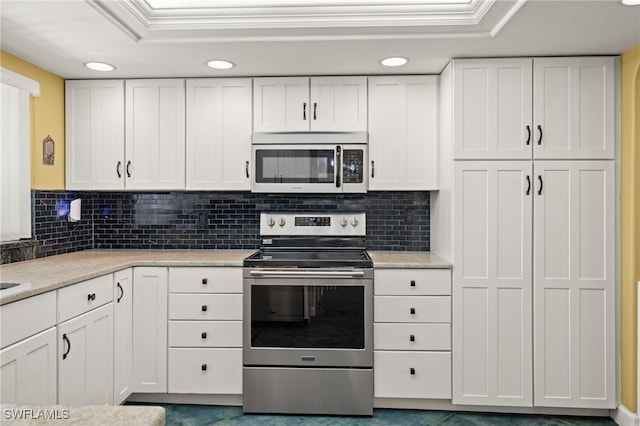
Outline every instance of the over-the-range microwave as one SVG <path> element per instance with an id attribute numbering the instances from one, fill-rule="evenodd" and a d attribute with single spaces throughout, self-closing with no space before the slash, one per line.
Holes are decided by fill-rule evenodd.
<path id="1" fill-rule="evenodd" d="M 252 192 L 269 193 L 365 193 L 367 189 L 367 172 L 365 168 L 368 163 L 367 142 L 367 134 L 363 132 L 346 132 L 344 133 L 257 133 L 253 135 L 252 146 L 253 169 Z"/>

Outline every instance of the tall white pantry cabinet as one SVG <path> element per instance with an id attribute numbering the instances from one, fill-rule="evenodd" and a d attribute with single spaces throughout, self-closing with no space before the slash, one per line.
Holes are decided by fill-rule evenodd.
<path id="1" fill-rule="evenodd" d="M 452 334 L 453 404 L 469 405 L 614 409 L 616 402 L 615 316 L 616 296 L 616 241 L 615 94 L 615 58 L 609 57 L 454 60 L 441 75 L 441 191 L 432 193 L 432 251 L 454 262 Z"/>

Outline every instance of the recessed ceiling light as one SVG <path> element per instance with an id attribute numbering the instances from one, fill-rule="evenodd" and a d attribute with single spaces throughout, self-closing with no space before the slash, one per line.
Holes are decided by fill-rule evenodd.
<path id="1" fill-rule="evenodd" d="M 408 63 L 409 59 L 404 57 L 389 57 L 381 60 L 380 63 L 385 66 L 392 67 L 400 66 L 404 65 Z"/>
<path id="2" fill-rule="evenodd" d="M 636 5 L 640 5 L 640 0 L 622 0 L 622 4 L 632 6 Z"/>
<path id="3" fill-rule="evenodd" d="M 224 70 L 232 68 L 236 65 L 235 64 L 231 62 L 226 60 L 214 59 L 215 60 L 210 60 L 206 62 L 206 65 L 210 67 L 215 69 Z"/>
<path id="4" fill-rule="evenodd" d="M 84 66 L 92 70 L 106 72 L 113 71 L 117 68 L 115 66 L 105 63 L 101 62 L 97 62 L 93 61 L 94 62 L 88 62 L 84 63 Z"/>

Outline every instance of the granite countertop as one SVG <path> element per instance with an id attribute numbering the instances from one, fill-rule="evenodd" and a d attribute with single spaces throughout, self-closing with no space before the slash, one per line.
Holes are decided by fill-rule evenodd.
<path id="1" fill-rule="evenodd" d="M 77 283 L 89 279 L 135 266 L 242 266 L 242 260 L 255 251 L 237 250 L 220 250 L 216 251 L 202 250 L 115 250 L 111 251 L 101 250 L 88 250 L 3 265 L 0 266 L 0 282 L 19 282 L 21 285 L 5 290 L 0 290 L 0 305 L 8 303 Z"/>
<path id="2" fill-rule="evenodd" d="M 0 266 L 0 281 L 22 283 L 19 286 L 0 291 L 0 305 L 8 303 L 77 283 L 89 279 L 135 266 L 242 266 L 243 259 L 255 251 L 244 250 L 88 250 L 3 265 Z M 382 268 L 451 268 L 451 264 L 428 252 L 406 252 L 370 251 L 375 267 Z"/>
<path id="3" fill-rule="evenodd" d="M 382 251 L 368 251 L 374 263 L 374 267 L 379 268 L 423 268 L 446 269 L 452 268 L 452 264 L 437 256 L 428 252 L 404 252 Z"/>
<path id="4" fill-rule="evenodd" d="M 46 406 L 30 405 L 1 405 L 2 425 L 27 425 L 62 424 L 71 426 L 76 425 L 100 425 L 123 426 L 135 425 L 146 426 L 164 426 L 166 422 L 165 408 L 158 406 L 88 406 L 76 407 L 57 405 Z"/>

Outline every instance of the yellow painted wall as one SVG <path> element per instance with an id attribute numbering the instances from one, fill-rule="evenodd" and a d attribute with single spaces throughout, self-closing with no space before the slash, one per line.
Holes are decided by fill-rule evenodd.
<path id="1" fill-rule="evenodd" d="M 640 279 L 640 44 L 624 52 L 621 58 L 621 123 L 622 127 L 621 142 L 621 293 L 621 378 L 622 404 L 631 411 L 638 413 L 637 398 L 637 303 L 637 283 Z"/>
<path id="2" fill-rule="evenodd" d="M 31 98 L 31 188 L 36 189 L 64 189 L 65 185 L 65 95 L 63 78 L 36 66 L 4 51 L 0 51 L 0 66 L 37 81 L 40 83 L 40 97 Z M 49 134 L 55 142 L 55 160 L 54 165 L 43 165 L 43 141 Z"/>

